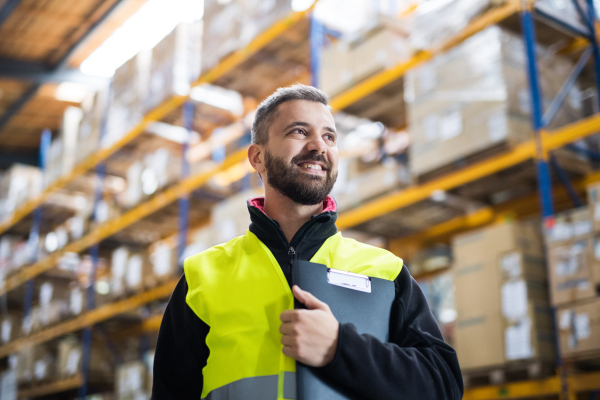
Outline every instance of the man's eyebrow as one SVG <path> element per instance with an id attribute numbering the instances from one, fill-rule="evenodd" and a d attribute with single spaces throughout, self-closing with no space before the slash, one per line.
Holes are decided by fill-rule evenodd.
<path id="1" fill-rule="evenodd" d="M 324 129 L 332 133 L 336 134 L 337 137 L 337 131 L 333 128 L 329 127 L 325 127 Z"/>
<path id="2" fill-rule="evenodd" d="M 295 126 L 311 127 L 309 126 L 311 125 L 305 122 L 300 121 L 296 121 L 294 122 L 293 122 L 284 128 L 284 130 L 290 129 L 291 128 Z"/>

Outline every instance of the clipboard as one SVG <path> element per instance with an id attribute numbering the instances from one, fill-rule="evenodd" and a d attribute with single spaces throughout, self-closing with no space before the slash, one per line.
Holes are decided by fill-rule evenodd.
<path id="1" fill-rule="evenodd" d="M 393 281 L 365 276 L 328 268 L 326 265 L 314 263 L 308 261 L 294 260 L 292 267 L 293 283 L 328 304 L 333 314 L 340 323 L 352 323 L 360 334 L 369 334 L 384 342 L 389 342 L 389 323 L 392 304 L 395 297 L 395 287 Z M 323 373 L 319 368 L 312 368 L 297 362 L 296 366 L 297 388 L 297 400 L 306 400 L 323 399 L 332 400 L 358 400 L 363 398 Z M 295 308 L 305 308 L 304 305 L 295 300 Z"/>

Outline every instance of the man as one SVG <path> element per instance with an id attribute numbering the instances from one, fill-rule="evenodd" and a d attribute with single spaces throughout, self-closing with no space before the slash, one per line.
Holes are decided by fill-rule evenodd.
<path id="1" fill-rule="evenodd" d="M 264 181 L 265 197 L 248 200 L 248 207 L 252 222 L 246 235 L 188 258 L 185 263 L 184 273 L 170 300 L 160 329 L 155 357 L 153 399 L 269 400 L 295 398 L 295 361 L 320 369 L 330 377 L 366 399 L 461 399 L 463 391 L 462 379 L 455 351 L 445 343 L 420 289 L 400 260 L 386 251 L 343 238 L 335 227 L 336 209 L 334 200 L 328 194 L 336 181 L 338 164 L 337 136 L 328 97 L 323 92 L 308 86 L 297 85 L 278 90 L 259 106 L 252 129 L 252 143 L 248 150 L 249 161 Z M 326 304 L 301 288 L 291 285 L 291 264 L 294 259 L 333 264 L 337 268 L 395 281 L 395 295 L 390 322 L 390 343 L 383 343 L 372 336 L 359 334 L 352 324 L 339 324 Z M 293 311 L 293 296 L 308 308 Z"/>

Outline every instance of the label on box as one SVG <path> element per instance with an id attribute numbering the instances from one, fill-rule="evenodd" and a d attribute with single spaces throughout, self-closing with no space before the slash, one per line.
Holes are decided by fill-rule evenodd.
<path id="1" fill-rule="evenodd" d="M 1 329 L 1 338 L 4 344 L 11 340 L 10 339 L 11 335 L 12 325 L 11 321 L 7 319 L 6 319 L 2 322 Z"/>
<path id="2" fill-rule="evenodd" d="M 563 222 L 556 222 L 554 226 L 550 230 L 549 235 L 552 240 L 556 241 L 560 241 L 570 239 L 572 235 L 572 229 L 571 224 Z"/>
<path id="3" fill-rule="evenodd" d="M 589 317 L 587 313 L 582 313 L 576 315 L 574 320 L 575 334 L 577 340 L 586 339 L 590 337 L 591 335 Z"/>
<path id="4" fill-rule="evenodd" d="M 172 249 L 165 243 L 158 245 L 154 254 L 154 262 L 153 267 L 155 275 L 159 276 L 163 276 L 169 273 L 171 266 L 171 259 Z"/>
<path id="5" fill-rule="evenodd" d="M 425 140 L 429 143 L 433 142 L 437 140 L 438 120 L 438 115 L 433 114 L 426 116 L 423 120 L 423 124 L 424 136 Z"/>
<path id="6" fill-rule="evenodd" d="M 44 379 L 46 376 L 47 366 L 44 360 L 39 360 L 35 362 L 34 371 L 34 375 L 38 381 L 39 380 Z"/>
<path id="7" fill-rule="evenodd" d="M 559 322 L 559 328 L 562 330 L 566 330 L 570 329 L 572 319 L 573 311 L 571 310 L 566 310 L 561 313 L 561 314 Z"/>
<path id="8" fill-rule="evenodd" d="M 518 92 L 519 101 L 519 107 L 521 112 L 525 114 L 530 114 L 531 112 L 531 104 L 529 90 L 527 89 L 523 89 Z"/>
<path id="9" fill-rule="evenodd" d="M 522 273 L 521 261 L 521 257 L 520 253 L 516 252 L 504 256 L 501 260 L 501 268 L 510 278 L 514 278 L 519 277 Z"/>
<path id="10" fill-rule="evenodd" d="M 581 291 L 585 291 L 589 289 L 590 287 L 590 282 L 587 280 L 583 280 L 577 283 L 577 290 Z"/>
<path id="11" fill-rule="evenodd" d="M 426 92 L 430 91 L 434 89 L 436 85 L 436 74 L 434 66 L 429 64 L 424 64 L 419 70 L 418 68 L 417 74 L 421 91 Z"/>
<path id="12" fill-rule="evenodd" d="M 495 142 L 500 141 L 506 138 L 508 129 L 507 126 L 507 120 L 504 112 L 498 112 L 490 117 L 488 120 L 488 132 L 490 141 Z"/>
<path id="13" fill-rule="evenodd" d="M 128 287 L 133 287 L 138 285 L 141 283 L 142 275 L 142 269 L 143 261 L 141 255 L 133 255 L 128 262 L 126 276 L 126 282 Z"/>
<path id="14" fill-rule="evenodd" d="M 600 202 L 594 204 L 594 220 L 596 221 L 600 221 Z"/>
<path id="15" fill-rule="evenodd" d="M 440 121 L 440 125 L 439 134 L 442 141 L 448 140 L 458 136 L 462 133 L 463 126 L 462 121 L 462 116 L 459 110 L 450 113 L 442 117 Z"/>
<path id="16" fill-rule="evenodd" d="M 595 238 L 594 241 L 593 246 L 594 244 L 594 256 L 597 261 L 600 261 L 600 242 L 599 238 Z"/>
<path id="17" fill-rule="evenodd" d="M 533 352 L 531 344 L 531 322 L 526 318 L 517 325 L 508 327 L 505 332 L 505 352 L 507 360 L 524 359 L 529 358 L 533 356 Z"/>
<path id="18" fill-rule="evenodd" d="M 127 387 L 131 390 L 129 391 L 134 391 L 138 390 L 142 388 L 142 383 L 141 372 L 139 368 L 135 367 L 130 367 L 127 371 L 127 375 L 126 379 L 127 383 Z"/>
<path id="19" fill-rule="evenodd" d="M 75 288 L 71 290 L 70 297 L 70 302 L 69 307 L 71 312 L 76 315 L 80 314 L 82 310 L 83 306 L 83 294 L 80 288 Z"/>
<path id="20" fill-rule="evenodd" d="M 582 236 L 587 234 L 591 232 L 592 230 L 592 225 L 591 221 L 578 221 L 580 222 L 572 223 L 572 232 L 574 236 Z"/>
<path id="21" fill-rule="evenodd" d="M 128 249 L 124 247 L 120 247 L 113 252 L 112 257 L 112 268 L 111 273 L 113 277 L 123 277 L 125 274 L 127 262 L 128 256 L 129 258 L 129 253 Z"/>
<path id="22" fill-rule="evenodd" d="M 68 355 L 67 360 L 66 367 L 66 371 L 68 375 L 73 375 L 78 371 L 80 356 L 81 358 L 81 353 L 79 349 L 77 348 L 73 348 L 75 349 L 71 349 Z"/>
<path id="23" fill-rule="evenodd" d="M 505 283 L 502 287 L 502 309 L 504 317 L 511 319 L 519 319 L 527 316 L 527 288 L 524 280 L 517 280 L 519 281 Z"/>
<path id="24" fill-rule="evenodd" d="M 44 306 L 48 305 L 52 298 L 53 292 L 53 286 L 50 282 L 46 282 L 41 285 L 40 289 L 39 300 L 41 306 Z"/>

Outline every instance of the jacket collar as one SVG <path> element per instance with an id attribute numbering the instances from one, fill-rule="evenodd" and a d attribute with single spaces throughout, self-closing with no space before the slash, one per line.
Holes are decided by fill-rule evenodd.
<path id="1" fill-rule="evenodd" d="M 324 200 L 323 211 L 321 214 L 315 215 L 300 228 L 289 244 L 280 227 L 279 223 L 265 214 L 264 209 L 264 197 L 259 197 L 251 199 L 247 202 L 251 218 L 250 231 L 256 235 L 269 249 L 273 250 L 278 249 L 287 251 L 290 245 L 296 248 L 296 251 L 301 251 L 303 247 L 309 246 L 313 246 L 318 243 L 322 244 L 325 240 L 337 232 L 337 227 L 334 225 L 337 218 L 337 207 L 333 197 L 329 196 Z"/>

